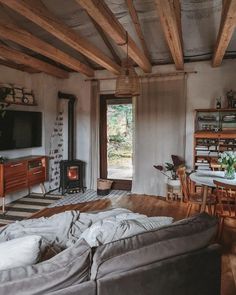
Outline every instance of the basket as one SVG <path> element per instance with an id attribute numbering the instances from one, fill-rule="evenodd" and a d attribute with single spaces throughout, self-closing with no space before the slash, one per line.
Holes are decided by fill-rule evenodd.
<path id="1" fill-rule="evenodd" d="M 109 195 L 110 191 L 113 181 L 105 179 L 97 179 L 97 194 L 101 196 Z"/>

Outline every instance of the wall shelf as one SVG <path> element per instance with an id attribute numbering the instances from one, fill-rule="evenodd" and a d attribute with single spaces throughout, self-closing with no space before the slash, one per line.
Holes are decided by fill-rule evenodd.
<path id="1" fill-rule="evenodd" d="M 218 164 L 219 153 L 226 151 L 236 151 L 236 121 L 234 120 L 226 122 L 222 120 L 226 116 L 236 118 L 236 109 L 198 109 L 194 111 L 196 112 L 195 121 L 194 143 L 193 160 L 194 170 L 203 170 L 205 171 L 210 170 Z M 209 121 L 207 126 L 203 125 L 206 123 L 203 121 L 199 120 L 199 117 L 205 116 L 210 118 L 211 115 L 216 116 L 216 121 Z M 229 130 L 224 130 L 228 127 L 227 123 L 231 124 Z M 205 126 L 206 127 L 210 130 L 205 130 Z M 204 122 L 204 124 L 201 123 Z"/>

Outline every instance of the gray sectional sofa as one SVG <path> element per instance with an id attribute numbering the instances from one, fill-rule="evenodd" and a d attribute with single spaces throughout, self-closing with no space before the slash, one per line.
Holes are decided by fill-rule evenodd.
<path id="1" fill-rule="evenodd" d="M 179 221 L 156 230 L 150 231 L 92 248 L 82 239 L 73 246 L 63 251 L 49 260 L 35 265 L 7 270 L 0 272 L 0 294 L 38 295 L 42 294 L 61 295 L 148 295 L 220 295 L 221 261 L 221 254 L 220 247 L 216 244 L 211 244 L 217 231 L 218 221 L 204 212 L 193 217 Z"/>

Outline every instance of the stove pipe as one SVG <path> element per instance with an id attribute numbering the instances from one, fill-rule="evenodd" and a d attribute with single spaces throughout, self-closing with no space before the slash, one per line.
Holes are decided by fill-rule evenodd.
<path id="1" fill-rule="evenodd" d="M 68 101 L 68 159 L 69 161 L 74 160 L 75 154 L 74 150 L 75 144 L 74 124 L 74 105 L 76 100 L 76 96 L 72 94 L 63 93 L 59 91 L 58 94 L 58 98 L 61 99 L 67 99 Z"/>

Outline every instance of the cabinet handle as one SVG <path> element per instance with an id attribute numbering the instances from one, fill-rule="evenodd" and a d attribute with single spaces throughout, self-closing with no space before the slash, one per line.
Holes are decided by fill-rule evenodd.
<path id="1" fill-rule="evenodd" d="M 10 165 L 11 168 L 23 165 L 23 163 L 16 163 L 18 164 L 14 164 Z"/>
<path id="2" fill-rule="evenodd" d="M 34 172 L 33 175 L 40 174 L 43 172 L 41 171 L 36 171 L 38 172 Z"/>

